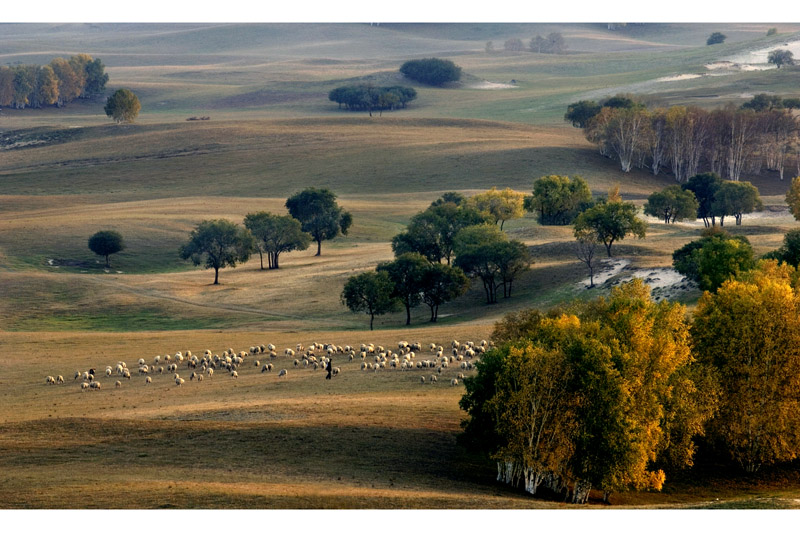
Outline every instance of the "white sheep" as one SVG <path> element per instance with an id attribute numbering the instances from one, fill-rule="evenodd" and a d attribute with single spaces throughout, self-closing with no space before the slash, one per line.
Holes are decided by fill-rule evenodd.
<path id="1" fill-rule="evenodd" d="M 177 386 L 180 386 L 184 384 L 185 380 L 182 378 L 176 378 L 175 381 Z"/>
<path id="2" fill-rule="evenodd" d="M 81 389 L 84 390 L 88 389 L 90 386 L 91 385 L 87 382 L 83 382 L 81 385 Z"/>
<path id="3" fill-rule="evenodd" d="M 209 378 L 213 378 L 214 369 L 213 368 L 209 368 L 206 370 L 206 374 L 207 374 Z"/>
<path id="4" fill-rule="evenodd" d="M 115 387 L 118 388 L 120 388 L 122 385 L 121 381 L 117 380 L 115 383 Z"/>
<path id="5" fill-rule="evenodd" d="M 259 360 L 255 360 L 254 362 L 254 366 L 257 367 L 261 366 L 260 365 L 260 361 Z"/>
<path id="6" fill-rule="evenodd" d="M 105 371 L 105 375 L 109 377 L 112 375 L 112 369 L 108 368 Z"/>
<path id="7" fill-rule="evenodd" d="M 202 382 L 204 378 L 202 374 L 198 374 L 197 376 L 197 380 L 198 382 Z"/>
<path id="8" fill-rule="evenodd" d="M 238 374 L 235 370 L 231 372 L 231 377 L 234 378 L 238 378 Z"/>
<path id="9" fill-rule="evenodd" d="M 145 384 L 149 384 L 152 383 L 152 378 L 149 376 L 147 376 L 145 382 Z"/>
<path id="10" fill-rule="evenodd" d="M 430 382 L 432 383 L 437 382 L 437 376 L 435 375 L 431 375 L 430 378 Z"/>
<path id="11" fill-rule="evenodd" d="M 279 372 L 278 377 L 288 376 L 287 375 L 287 369 L 283 369 Z"/>
<path id="12" fill-rule="evenodd" d="M 421 376 L 420 379 L 421 377 L 421 382 L 423 385 L 426 381 L 425 376 Z"/>
<path id="13" fill-rule="evenodd" d="M 102 383 L 94 381 L 96 382 L 91 382 L 89 385 L 90 388 L 99 390 L 100 388 L 101 390 L 101 384 Z"/>
<path id="14" fill-rule="evenodd" d="M 459 382 L 457 378 L 453 378 L 451 381 L 451 386 L 457 386 Z"/>
<path id="15" fill-rule="evenodd" d="M 46 379 L 46 384 L 55 384 L 56 382 L 54 377 L 52 376 L 47 376 Z"/>
<path id="16" fill-rule="evenodd" d="M 56 379 L 56 381 L 58 384 L 62 384 L 64 383 L 64 379 L 62 375 L 58 375 Z"/>
<path id="17" fill-rule="evenodd" d="M 145 362 L 144 358 L 140 358 L 137 363 L 138 363 L 139 366 L 141 366 L 145 364 Z"/>
<path id="18" fill-rule="evenodd" d="M 338 375 L 341 371 L 340 367 L 334 367 L 332 370 L 332 375 Z"/>

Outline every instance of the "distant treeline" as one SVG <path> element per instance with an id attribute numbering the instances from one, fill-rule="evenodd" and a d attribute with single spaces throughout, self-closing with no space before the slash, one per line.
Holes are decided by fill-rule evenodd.
<path id="1" fill-rule="evenodd" d="M 649 110 L 641 103 L 623 96 L 616 96 L 601 104 L 590 101 L 577 102 L 570 105 L 564 119 L 584 128 L 587 139 L 596 144 L 603 155 L 619 160 L 622 172 L 629 172 L 633 167 L 648 168 L 655 176 L 662 170 L 669 170 L 680 184 L 699 172 L 713 172 L 735 182 L 744 174 L 760 174 L 762 167 L 777 171 L 782 179 L 790 157 L 794 158 L 796 166 L 800 171 L 800 120 L 790 111 L 798 102 L 793 98 L 771 98 L 766 95 L 758 95 L 738 108 L 732 105 L 710 111 L 696 107 L 678 106 Z"/>
<path id="2" fill-rule="evenodd" d="M 338 103 L 340 109 L 344 105 L 346 109 L 354 111 L 373 111 L 392 110 L 398 108 L 405 108 L 407 103 L 415 99 L 417 95 L 416 90 L 410 87 L 399 86 L 383 87 L 377 87 L 369 85 L 350 85 L 336 88 L 330 91 L 329 100 Z"/>
<path id="3" fill-rule="evenodd" d="M 93 59 L 89 54 L 78 54 L 67 60 L 61 57 L 54 58 L 48 65 L 37 65 L 27 64 L 11 66 L 0 66 L 0 106 L 11 106 L 18 109 L 23 109 L 27 107 L 38 108 L 50 105 L 62 106 L 78 98 L 84 98 L 103 91 L 108 80 L 108 76 L 100 59 Z"/>

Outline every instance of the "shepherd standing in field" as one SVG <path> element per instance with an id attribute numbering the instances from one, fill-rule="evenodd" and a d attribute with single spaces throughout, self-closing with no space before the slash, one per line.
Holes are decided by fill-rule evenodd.
<path id="1" fill-rule="evenodd" d="M 332 377 L 332 360 L 329 359 L 326 366 L 327 374 L 326 379 L 331 379 Z"/>

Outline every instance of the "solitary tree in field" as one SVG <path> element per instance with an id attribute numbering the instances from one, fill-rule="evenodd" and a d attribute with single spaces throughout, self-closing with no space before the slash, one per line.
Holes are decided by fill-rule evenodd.
<path id="1" fill-rule="evenodd" d="M 295 250 L 306 250 L 311 243 L 311 235 L 302 231 L 300 221 L 290 216 L 277 216 L 264 211 L 260 212 L 247 214 L 244 220 L 245 227 L 249 230 L 257 242 L 257 246 L 261 259 L 261 266 L 263 270 L 263 253 L 267 253 L 269 269 L 279 269 L 279 255 L 283 252 L 289 252 Z"/>
<path id="2" fill-rule="evenodd" d="M 757 188 L 749 182 L 733 182 L 727 181 L 722 183 L 718 191 L 716 192 L 715 199 L 712 205 L 712 210 L 716 215 L 720 217 L 720 225 L 724 225 L 724 216 L 731 215 L 735 217 L 736 225 L 741 225 L 743 215 L 755 211 L 760 211 L 764 208 Z"/>
<path id="3" fill-rule="evenodd" d="M 494 219 L 495 224 L 500 223 L 500 228 L 502 231 L 505 221 L 510 219 L 521 218 L 524 213 L 524 194 L 513 190 L 509 188 L 499 191 L 494 186 L 489 190 L 469 198 L 468 205 L 478 210 L 487 214 Z"/>
<path id="4" fill-rule="evenodd" d="M 768 63 L 773 64 L 779 69 L 785 65 L 794 65 L 793 53 L 788 50 L 777 49 L 769 52 L 768 57 Z"/>
<path id="5" fill-rule="evenodd" d="M 726 40 L 727 36 L 719 32 L 714 32 L 708 37 L 707 41 L 707 45 L 721 44 Z"/>
<path id="6" fill-rule="evenodd" d="M 119 89 L 112 95 L 108 97 L 104 110 L 107 116 L 112 117 L 117 124 L 124 122 L 133 122 L 141 109 L 141 105 L 136 95 L 131 91 L 127 89 Z"/>
<path id="7" fill-rule="evenodd" d="M 341 208 L 336 202 L 336 195 L 328 189 L 309 188 L 290 197 L 285 204 L 291 216 L 299 220 L 302 226 L 302 230 L 309 233 L 318 246 L 316 256 L 321 256 L 321 241 L 332 239 L 341 234 L 346 235 L 352 223 L 352 215 Z"/>
<path id="8" fill-rule="evenodd" d="M 599 204 L 586 210 L 577 217 L 574 227 L 576 237 L 581 233 L 587 230 L 593 231 L 599 241 L 605 245 L 608 257 L 611 257 L 611 248 L 614 242 L 624 239 L 629 234 L 641 239 L 645 237 L 647 223 L 641 219 L 637 217 L 637 209 L 634 204 L 625 202 L 609 202 L 604 204 Z"/>
<path id="9" fill-rule="evenodd" d="M 394 311 L 399 304 L 397 299 L 392 296 L 394 285 L 387 272 L 370 271 L 349 278 L 345 284 L 341 296 L 342 303 L 355 313 L 362 312 L 370 315 L 370 330 L 373 330 L 374 316 L 381 315 Z"/>
<path id="10" fill-rule="evenodd" d="M 219 284 L 218 279 L 219 270 L 227 266 L 235 267 L 237 263 L 247 261 L 255 245 L 254 239 L 248 230 L 228 220 L 220 219 L 203 221 L 191 232 L 189 241 L 180 248 L 180 255 L 182 259 L 191 259 L 196 266 L 205 261 L 205 267 L 215 269 L 214 285 Z"/>
<path id="11" fill-rule="evenodd" d="M 110 255 L 121 251 L 125 249 L 125 245 L 121 234 L 115 231 L 108 230 L 106 231 L 99 231 L 89 238 L 88 245 L 89 249 L 96 254 L 105 257 L 106 263 L 106 267 L 110 269 L 109 257 Z"/>
<path id="12" fill-rule="evenodd" d="M 660 192 L 655 192 L 649 196 L 647 202 L 644 207 L 644 214 L 662 218 L 666 224 L 672 223 L 686 219 L 696 220 L 699 205 L 692 191 L 683 189 L 678 184 L 669 186 Z"/>
<path id="13" fill-rule="evenodd" d="M 425 58 L 427 59 L 412 60 L 406 61 L 400 68 L 400 72 L 405 76 L 421 83 L 435 86 L 439 86 L 449 82 L 459 81 L 461 74 L 461 68 L 456 65 L 451 61 L 437 58 Z"/>

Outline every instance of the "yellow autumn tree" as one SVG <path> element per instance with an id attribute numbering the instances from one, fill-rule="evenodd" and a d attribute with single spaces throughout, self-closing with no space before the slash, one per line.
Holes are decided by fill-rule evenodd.
<path id="1" fill-rule="evenodd" d="M 757 268 L 722 284 L 716 293 L 705 293 L 698 304 L 691 332 L 697 358 L 713 367 L 721 389 L 719 411 L 709 426 L 713 436 L 723 443 L 729 455 L 748 472 L 753 473 L 763 466 L 796 458 L 800 440 L 800 398 L 797 393 L 800 388 L 800 298 L 792 283 L 795 269 L 785 264 L 779 265 L 774 260 L 760 262 Z"/>
<path id="2" fill-rule="evenodd" d="M 524 194 L 520 192 L 516 192 L 509 188 L 499 191 L 494 186 L 491 189 L 473 196 L 468 199 L 468 205 L 476 209 L 481 212 L 487 213 L 494 219 L 495 223 L 500 223 L 500 228 L 502 231 L 505 220 L 520 218 L 524 215 Z"/>
<path id="3" fill-rule="evenodd" d="M 484 443 L 493 444 L 498 467 L 498 479 L 516 485 L 523 481 L 526 490 L 534 494 L 541 485 L 557 492 L 567 490 L 572 502 L 585 503 L 592 488 L 603 490 L 606 501 L 612 492 L 629 488 L 661 490 L 666 473 L 655 465 L 684 467 L 690 465 L 694 452 L 692 438 L 701 433 L 715 406 L 713 383 L 702 382 L 703 390 L 693 380 L 704 375 L 694 370 L 695 363 L 690 352 L 688 325 L 682 305 L 651 301 L 648 288 L 639 279 L 613 290 L 611 295 L 574 308 L 574 314 L 519 313 L 505 318 L 497 327 L 497 340 L 506 341 L 491 358 L 491 377 L 484 376 L 484 367 L 480 365 L 477 379 L 466 381 L 467 393 L 461 405 L 474 417 L 479 417 L 482 429 L 493 423 L 495 438 L 480 437 Z M 466 429 L 476 428 L 468 423 Z"/>

